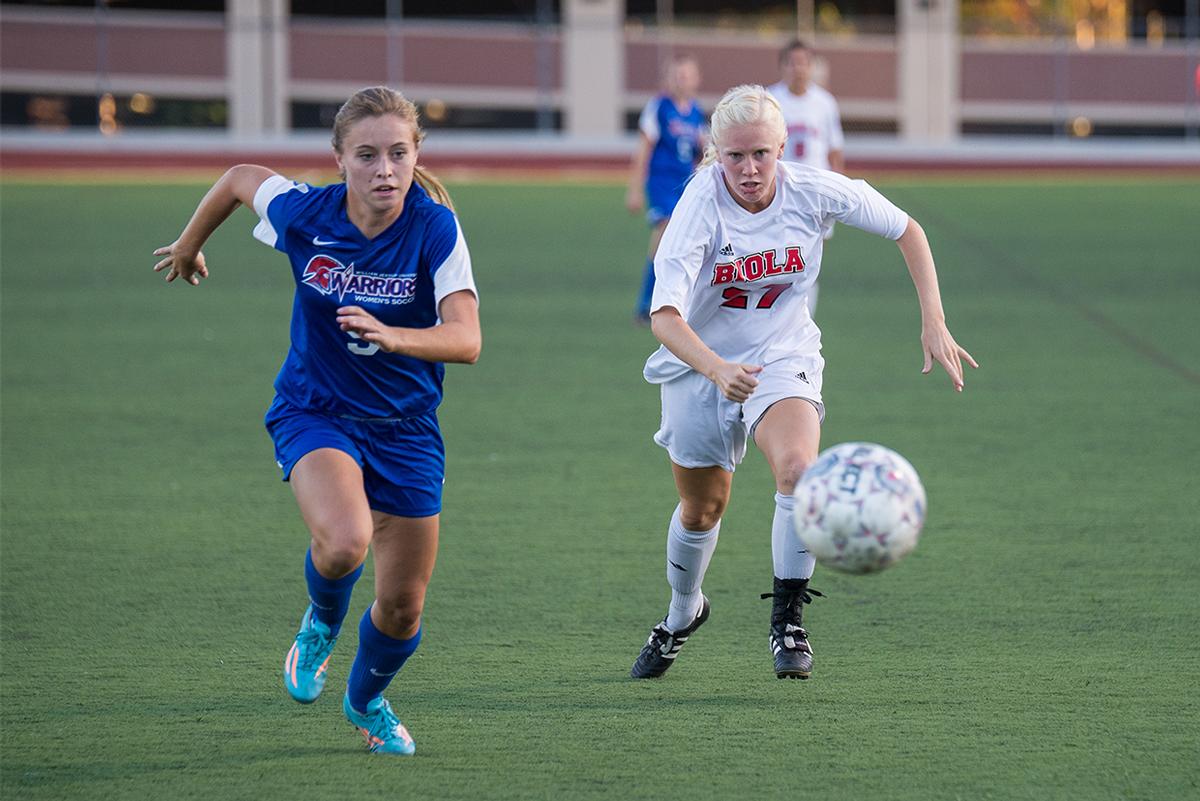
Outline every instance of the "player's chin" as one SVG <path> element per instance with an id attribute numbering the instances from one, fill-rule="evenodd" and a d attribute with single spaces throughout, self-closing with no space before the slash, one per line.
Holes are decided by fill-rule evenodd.
<path id="1" fill-rule="evenodd" d="M 765 184 L 754 182 L 756 183 L 743 183 L 738 185 L 739 193 L 743 199 L 749 202 L 758 202 L 762 197 L 765 190 Z"/>
<path id="2" fill-rule="evenodd" d="M 372 190 L 369 196 L 369 200 L 372 206 L 380 210 L 390 210 L 401 204 L 403 196 L 398 189 L 392 189 L 388 190 Z"/>

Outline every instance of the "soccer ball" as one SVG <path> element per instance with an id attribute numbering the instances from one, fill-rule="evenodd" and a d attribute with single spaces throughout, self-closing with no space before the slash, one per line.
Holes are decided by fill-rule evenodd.
<path id="1" fill-rule="evenodd" d="M 918 475 L 909 462 L 892 450 L 874 443 L 844 443 L 826 449 L 804 473 L 793 492 L 796 502 L 793 525 L 799 540 L 820 564 L 849 573 L 860 574 L 880 571 L 895 563 L 915 548 L 925 518 L 926 496 Z"/>

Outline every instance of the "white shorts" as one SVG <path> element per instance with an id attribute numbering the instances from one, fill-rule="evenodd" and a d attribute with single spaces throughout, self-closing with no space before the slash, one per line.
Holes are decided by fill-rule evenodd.
<path id="1" fill-rule="evenodd" d="M 748 439 L 752 439 L 756 425 L 774 403 L 787 398 L 798 398 L 808 401 L 816 408 L 820 421 L 824 420 L 824 407 L 821 394 L 824 359 L 818 355 L 811 357 L 794 357 L 767 364 L 758 376 L 759 383 L 755 391 L 743 405 L 724 398 L 715 384 L 701 374 L 691 371 L 661 385 L 662 415 L 660 427 L 653 440 L 667 450 L 672 462 L 684 468 L 721 467 L 732 473 L 745 456 Z"/>

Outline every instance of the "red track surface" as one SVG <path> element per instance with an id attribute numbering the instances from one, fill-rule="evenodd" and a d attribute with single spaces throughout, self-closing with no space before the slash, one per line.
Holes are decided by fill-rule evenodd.
<path id="1" fill-rule="evenodd" d="M 117 170 L 179 171 L 218 170 L 240 162 L 263 163 L 277 167 L 333 171 L 332 157 L 322 153 L 283 153 L 268 157 L 261 151 L 177 152 L 88 152 L 76 150 L 7 150 L 0 150 L 0 169 L 7 171 L 66 171 L 99 175 Z M 1080 172 L 1087 173 L 1125 172 L 1181 176 L 1200 176 L 1200 163 L 1150 163 L 1131 161 L 1057 160 L 1052 162 L 1020 159 L 1009 161 L 955 159 L 867 158 L 849 158 L 847 170 L 851 175 L 900 172 L 908 174 L 987 173 L 991 174 Z M 460 153 L 456 154 L 425 153 L 420 163 L 433 170 L 458 170 L 519 176 L 523 174 L 540 177 L 566 172 L 583 172 L 625 174 L 629 163 L 626 157 L 610 155 Z"/>

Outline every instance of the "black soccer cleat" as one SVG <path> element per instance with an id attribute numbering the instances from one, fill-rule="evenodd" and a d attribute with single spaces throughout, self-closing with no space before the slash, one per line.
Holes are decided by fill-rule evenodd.
<path id="1" fill-rule="evenodd" d="M 702 606 L 697 616 L 689 626 L 674 632 L 666 628 L 666 618 L 652 629 L 646 644 L 642 649 L 629 673 L 634 679 L 658 678 L 670 668 L 682 646 L 688 639 L 709 617 L 710 605 L 708 598 L 702 595 Z"/>
<path id="2" fill-rule="evenodd" d="M 769 643 L 774 659 L 774 667 L 777 678 L 808 679 L 813 669 L 813 652 L 808 640 L 808 632 L 801 626 L 803 605 L 812 601 L 812 596 L 824 597 L 821 592 L 808 588 L 808 579 L 784 579 L 774 578 L 774 592 L 761 594 L 762 598 L 773 598 Z"/>

